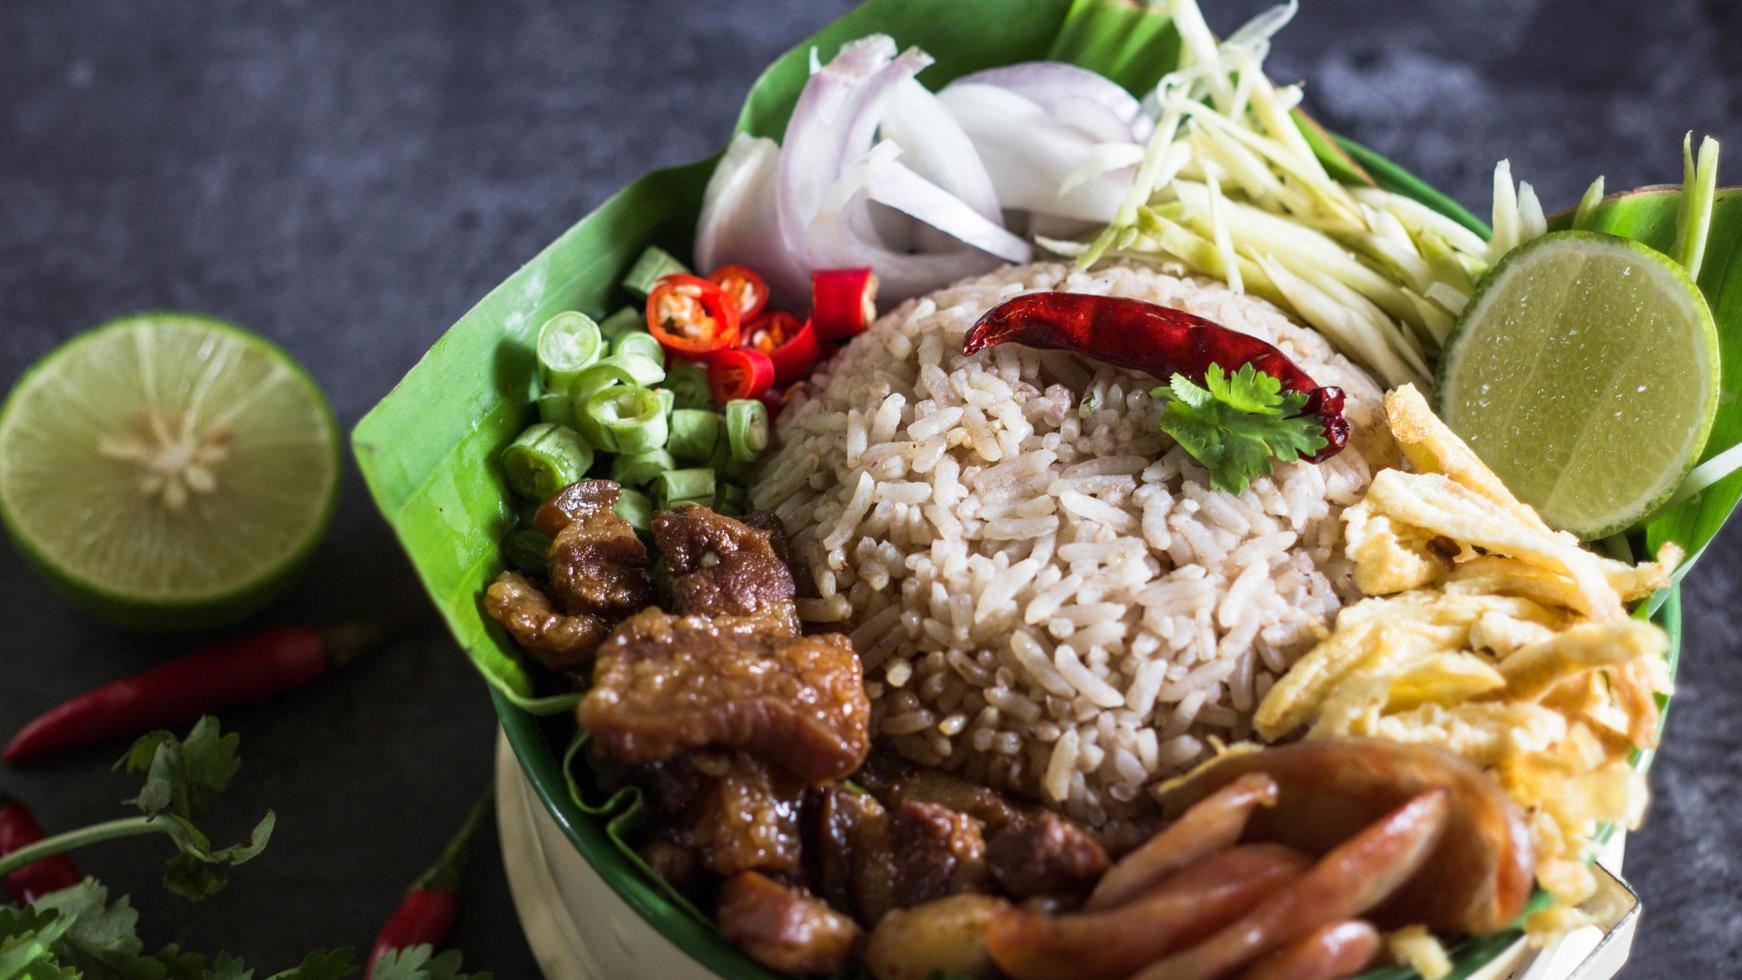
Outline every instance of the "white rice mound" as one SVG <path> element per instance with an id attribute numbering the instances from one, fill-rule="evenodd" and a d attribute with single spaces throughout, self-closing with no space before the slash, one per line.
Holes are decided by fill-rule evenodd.
<path id="1" fill-rule="evenodd" d="M 1376 463 L 1392 450 L 1380 424 L 1380 388 L 1312 330 L 1295 324 L 1269 303 L 1206 280 L 1118 266 L 1081 272 L 1057 263 L 1005 269 L 902 304 L 850 344 L 779 416 L 777 446 L 751 490 L 752 504 L 780 516 L 819 597 L 799 601 L 806 622 L 845 625 L 862 659 L 880 741 L 915 761 L 959 771 L 971 779 L 1032 795 L 1096 826 L 1143 809 L 1146 788 L 1208 756 L 1212 741 L 1246 738 L 1251 714 L 1276 677 L 1317 640 L 1341 604 L 1357 595 L 1341 551 L 1341 511 L 1361 497 Z M 1183 309 L 1278 345 L 1319 383 L 1343 386 L 1355 432 L 1351 448 L 1320 465 L 1286 462 L 1237 497 L 1210 490 L 1205 471 L 1158 429 L 1153 378 L 1073 355 L 1007 344 L 967 359 L 959 353 L 964 334 L 980 315 L 1015 294 L 1050 289 L 1131 297 Z"/>

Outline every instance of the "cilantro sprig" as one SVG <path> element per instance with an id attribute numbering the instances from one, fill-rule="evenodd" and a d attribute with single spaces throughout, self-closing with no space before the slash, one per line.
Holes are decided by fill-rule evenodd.
<path id="1" fill-rule="evenodd" d="M 1218 364 L 1208 366 L 1203 386 L 1176 372 L 1167 385 L 1155 388 L 1151 396 L 1165 400 L 1159 427 L 1208 470 L 1213 489 L 1234 494 L 1242 493 L 1256 476 L 1272 473 L 1272 459 L 1287 460 L 1315 453 L 1327 444 L 1323 427 L 1315 418 L 1301 415 L 1308 395 L 1298 392 L 1282 392 L 1281 380 L 1247 363 L 1230 375 Z"/>
<path id="2" fill-rule="evenodd" d="M 142 815 L 105 822 L 44 839 L 0 858 L 0 875 L 38 860 L 105 841 L 132 836 L 163 834 L 175 845 L 176 851 L 166 862 L 163 883 L 168 890 L 196 902 L 217 893 L 228 883 L 218 869 L 243 864 L 262 853 L 275 825 L 275 813 L 268 811 L 245 841 L 219 849 L 193 822 L 203 817 L 228 786 L 239 766 L 237 734 L 223 735 L 215 718 L 202 717 L 183 740 L 161 730 L 141 737 L 115 766 L 129 773 L 145 773 L 145 782 L 138 795 L 123 802 L 136 807 Z"/>
<path id="3" fill-rule="evenodd" d="M 239 767 L 239 736 L 222 734 L 215 718 L 205 717 L 182 740 L 165 731 L 141 737 L 115 767 L 146 776 L 138 795 L 124 802 L 139 809 L 141 815 L 103 823 L 42 840 L 0 857 L 0 875 L 39 860 L 102 841 L 137 835 L 164 834 L 176 845 L 176 853 L 167 861 L 163 882 L 167 889 L 194 901 L 211 896 L 228 884 L 218 869 L 245 863 L 261 853 L 269 840 L 275 818 L 270 810 L 245 842 L 218 849 L 192 821 L 203 818 L 228 787 Z M 138 913 L 125 895 L 112 901 L 104 885 L 91 878 L 41 897 L 28 906 L 0 904 L 0 980 L 255 980 L 257 972 L 226 952 L 209 959 L 172 943 L 150 953 L 137 931 Z M 488 980 L 489 974 L 465 975 L 457 951 L 438 954 L 427 943 L 387 954 L 376 964 L 375 980 Z M 261 980 L 342 980 L 360 969 L 350 948 L 310 952 L 297 966 L 266 976 Z"/>

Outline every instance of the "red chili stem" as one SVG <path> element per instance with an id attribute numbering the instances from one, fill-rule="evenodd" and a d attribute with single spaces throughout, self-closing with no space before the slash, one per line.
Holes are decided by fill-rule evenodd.
<path id="1" fill-rule="evenodd" d="M 18 902 L 28 905 L 45 895 L 78 884 L 82 879 L 72 862 L 64 855 L 54 855 L 21 867 L 3 876 L 6 886 Z M 0 858 L 41 840 L 45 837 L 29 808 L 0 792 Z"/>
<path id="2" fill-rule="evenodd" d="M 470 846 L 491 815 L 494 799 L 493 792 L 486 792 L 474 805 L 459 829 L 436 862 L 421 875 L 377 935 L 364 976 L 368 980 L 373 974 L 377 961 L 388 952 L 422 944 L 439 947 L 450 933 L 458 914 L 458 892 Z"/>
<path id="3" fill-rule="evenodd" d="M 375 624 L 352 624 L 322 630 L 300 627 L 275 629 L 201 648 L 144 672 L 112 682 L 76 696 L 28 722 L 4 748 L 4 760 L 15 763 L 111 739 L 171 727 L 221 709 L 260 702 L 286 690 L 311 684 L 336 668 L 346 666 L 378 647 L 387 637 L 388 629 Z"/>
<path id="4" fill-rule="evenodd" d="M 1259 339 L 1185 312 L 1133 299 L 1063 292 L 1045 292 L 1020 295 L 989 311 L 976 322 L 963 341 L 964 356 L 1010 341 L 1031 347 L 1073 351 L 1119 367 L 1144 372 L 1165 382 L 1178 373 L 1201 385 L 1212 363 L 1230 374 L 1246 363 L 1278 379 L 1285 390 L 1308 395 L 1304 413 L 1315 416 L 1323 427 L 1326 446 L 1308 459 L 1316 463 L 1336 454 L 1346 445 L 1350 427 L 1343 414 L 1344 394 L 1337 386 L 1320 386 L 1279 349 Z"/>

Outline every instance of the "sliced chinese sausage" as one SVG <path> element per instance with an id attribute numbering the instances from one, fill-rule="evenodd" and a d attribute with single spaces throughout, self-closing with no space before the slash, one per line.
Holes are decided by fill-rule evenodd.
<path id="1" fill-rule="evenodd" d="M 1165 812 L 1175 816 L 1245 775 L 1262 771 L 1280 787 L 1276 806 L 1253 812 L 1243 839 L 1279 842 L 1310 854 L 1322 854 L 1369 823 L 1417 795 L 1436 787 L 1450 794 L 1451 810 L 1443 836 L 1421 870 L 1370 916 L 1382 929 L 1420 923 L 1437 932 L 1483 935 L 1504 928 L 1519 916 L 1532 889 L 1534 861 L 1529 833 L 1522 814 L 1492 777 L 1455 755 L 1436 748 L 1369 738 L 1324 738 L 1248 753 L 1229 753 L 1202 767 L 1164 793 Z"/>
<path id="2" fill-rule="evenodd" d="M 1236 980 L 1336 980 L 1356 974 L 1371 961 L 1379 946 L 1379 934 L 1373 926 L 1360 920 L 1348 920 L 1320 928 L 1260 960 L 1238 975 Z"/>
<path id="3" fill-rule="evenodd" d="M 1177 820 L 1123 858 L 1103 875 L 1085 906 L 1090 912 L 1115 907 L 1192 863 L 1231 846 L 1240 837 L 1254 808 L 1276 804 L 1278 788 L 1274 780 L 1261 773 L 1248 773 L 1222 787 L 1185 811 Z"/>
<path id="4" fill-rule="evenodd" d="M 1204 859 L 1117 909 L 1052 917 L 1027 908 L 1013 908 L 994 917 L 987 930 L 987 945 L 998 966 L 1014 980 L 1088 980 L 1123 977 L 1160 957 L 1209 935 L 1298 877 L 1308 867 L 1308 858 L 1278 845 L 1260 844 L 1237 847 Z"/>
<path id="5" fill-rule="evenodd" d="M 1442 788 L 1419 795 L 1335 847 L 1295 881 L 1273 891 L 1247 913 L 1195 946 L 1157 961 L 1136 975 L 1134 980 L 1209 980 L 1228 974 L 1324 926 L 1357 916 L 1374 907 L 1422 867 L 1447 827 L 1451 795 Z"/>

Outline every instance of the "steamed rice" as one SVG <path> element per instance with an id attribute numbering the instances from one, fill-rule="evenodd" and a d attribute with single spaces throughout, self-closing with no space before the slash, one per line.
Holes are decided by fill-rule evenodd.
<path id="1" fill-rule="evenodd" d="M 1055 263 L 1005 269 L 906 303 L 882 318 L 817 375 L 777 421 L 779 444 L 751 491 L 752 504 L 780 515 L 816 591 L 799 605 L 805 620 L 846 627 L 862 657 L 880 739 L 908 757 L 1041 798 L 1097 825 L 1141 806 L 1144 788 L 1205 758 L 1213 740 L 1246 737 L 1253 708 L 1279 674 L 1315 641 L 1342 603 L 1358 595 L 1340 551 L 1342 509 L 1359 500 L 1380 451 L 1379 388 L 1314 332 L 1289 322 L 1274 306 L 1214 283 L 1121 266 L 1083 273 Z M 1288 462 L 1237 497 L 1210 490 L 1205 472 L 1157 428 L 1152 379 L 1074 355 L 1006 345 L 969 359 L 959 355 L 963 334 L 982 313 L 1019 292 L 1054 289 L 1132 297 L 1183 309 L 1276 344 L 1320 383 L 1345 387 L 1353 446 L 1322 465 Z"/>

